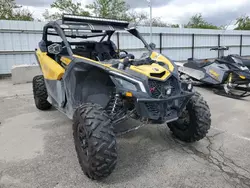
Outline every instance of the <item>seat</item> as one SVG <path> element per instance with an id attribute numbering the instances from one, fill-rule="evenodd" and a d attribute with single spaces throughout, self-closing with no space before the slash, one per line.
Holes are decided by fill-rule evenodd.
<path id="1" fill-rule="evenodd" d="M 103 41 L 102 43 L 105 47 L 105 49 L 106 47 L 108 51 L 109 49 L 109 54 L 114 58 L 119 58 L 117 51 L 118 53 L 118 49 L 113 41 L 109 40 L 110 41 Z"/>
<path id="2" fill-rule="evenodd" d="M 77 55 L 91 59 L 92 55 L 91 56 L 91 51 L 84 50 L 86 49 L 82 47 L 76 47 L 76 48 L 72 50 L 75 55 Z"/>
<path id="3" fill-rule="evenodd" d="M 95 56 L 94 58 L 93 54 L 95 47 L 95 43 L 97 42 L 93 41 L 87 41 L 82 43 L 80 43 L 82 44 L 76 47 L 76 48 L 72 50 L 74 54 L 84 57 L 91 59 L 95 59 Z"/>
<path id="4" fill-rule="evenodd" d="M 133 54 L 130 54 L 124 55 L 120 57 L 117 51 L 117 48 L 115 44 L 110 40 L 108 41 L 104 41 L 100 42 L 90 41 L 82 42 L 81 45 L 77 46 L 76 48 L 72 50 L 74 54 L 81 56 L 98 61 L 102 61 L 114 59 L 119 59 L 127 57 L 130 59 L 134 59 L 135 58 Z"/>
<path id="5" fill-rule="evenodd" d="M 135 56 L 132 54 L 123 54 L 119 55 L 117 46 L 115 44 L 113 41 L 112 42 L 111 40 L 102 42 L 110 51 L 109 50 L 110 55 L 114 58 L 121 59 L 127 58 L 126 57 L 130 59 L 135 59 Z"/>
<path id="6" fill-rule="evenodd" d="M 242 59 L 244 58 L 241 59 L 243 63 L 245 66 L 250 67 L 250 60 L 248 59 Z"/>
<path id="7" fill-rule="evenodd" d="M 51 41 L 46 41 L 46 42 L 43 40 L 42 39 L 39 43 L 39 49 L 43 52 L 48 52 L 48 46 L 52 45 L 54 43 Z"/>
<path id="8" fill-rule="evenodd" d="M 43 52 L 47 52 L 47 46 L 45 41 L 43 40 L 42 39 L 39 43 L 39 49 Z"/>
<path id="9" fill-rule="evenodd" d="M 81 43 L 81 45 L 76 47 L 76 48 L 72 50 L 74 54 L 91 59 L 98 61 L 101 61 L 108 60 L 112 59 L 112 54 L 115 52 L 112 52 L 110 47 L 108 43 L 100 42 L 87 41 L 83 43 Z"/>
<path id="10" fill-rule="evenodd" d="M 113 58 L 111 54 L 111 51 L 109 45 L 106 44 L 102 42 L 99 42 L 95 44 L 94 54 L 96 58 L 96 60 L 102 61 L 109 60 Z"/>
<path id="11" fill-rule="evenodd" d="M 202 60 L 200 60 L 193 58 L 189 58 L 188 60 L 188 64 L 193 64 L 198 67 L 201 68 L 209 65 L 213 63 L 213 62 L 210 61 L 206 59 Z"/>

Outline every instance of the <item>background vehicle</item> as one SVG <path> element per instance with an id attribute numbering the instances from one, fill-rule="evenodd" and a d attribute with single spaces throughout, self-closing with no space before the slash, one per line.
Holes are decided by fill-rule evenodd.
<path id="1" fill-rule="evenodd" d="M 64 15 L 62 20 L 51 22 L 44 26 L 43 39 L 35 52 L 44 76 L 36 76 L 33 81 L 33 87 L 35 103 L 38 109 L 45 110 L 49 109 L 52 105 L 73 120 L 73 134 L 79 162 L 85 174 L 92 179 L 98 179 L 106 177 L 114 170 L 117 160 L 116 138 L 114 132 L 114 126 L 130 117 L 144 122 L 155 123 L 167 123 L 174 134 L 183 141 L 192 142 L 202 139 L 208 131 L 211 123 L 209 107 L 200 94 L 193 92 L 191 84 L 179 80 L 177 68 L 171 60 L 152 50 L 155 45 L 147 43 L 135 28 L 127 29 L 129 23 L 124 21 L 69 15 Z M 129 32 L 142 42 L 148 52 L 138 59 L 126 51 L 117 49 L 111 38 L 116 29 Z M 60 36 L 61 42 L 48 40 L 50 36 Z M 97 38 L 99 41 L 87 41 L 88 38 Z"/>
<path id="2" fill-rule="evenodd" d="M 237 54 L 230 54 L 226 56 L 224 55 L 224 51 L 230 50 L 229 49 L 229 47 L 222 47 L 224 46 L 220 47 L 212 48 L 214 50 L 220 51 L 219 52 L 220 59 L 231 62 L 235 62 L 236 63 L 246 65 L 244 66 L 248 67 L 249 70 L 250 66 L 250 59 L 248 59 L 244 58 Z"/>
<path id="3" fill-rule="evenodd" d="M 249 89 L 250 77 L 250 72 L 248 68 L 243 64 L 242 58 L 236 55 L 232 55 L 224 56 L 224 51 L 229 49 L 226 47 L 217 47 L 215 48 L 211 48 L 211 50 L 218 50 L 220 58 L 213 60 L 215 61 L 193 59 L 194 58 L 189 58 L 187 62 L 183 64 L 179 63 L 179 71 L 182 76 L 182 78 L 187 79 L 192 79 L 193 81 L 197 81 L 202 83 L 215 86 L 220 89 L 213 90 L 218 94 L 223 95 L 230 97 L 237 98 L 249 96 L 248 92 L 250 91 Z"/>

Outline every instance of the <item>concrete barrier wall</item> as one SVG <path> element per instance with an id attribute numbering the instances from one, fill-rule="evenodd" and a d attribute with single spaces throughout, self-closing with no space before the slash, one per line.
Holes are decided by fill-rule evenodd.
<path id="1" fill-rule="evenodd" d="M 22 65 L 18 66 L 13 66 L 12 71 L 11 69 L 12 79 L 13 84 L 19 84 L 32 82 L 34 76 L 42 74 L 39 66 L 37 65 Z"/>

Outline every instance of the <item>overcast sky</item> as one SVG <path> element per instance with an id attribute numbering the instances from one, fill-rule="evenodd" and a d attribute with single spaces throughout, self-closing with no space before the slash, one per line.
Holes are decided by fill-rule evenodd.
<path id="1" fill-rule="evenodd" d="M 240 16 L 245 14 L 250 15 L 250 0 L 151 0 L 153 7 L 153 17 L 161 17 L 165 21 L 169 23 L 178 23 L 185 24 L 191 16 L 197 13 L 201 13 L 208 21 L 219 26 L 222 25 L 228 24 L 232 25 L 235 19 Z M 42 14 L 45 10 L 45 8 L 49 8 L 49 6 L 54 0 L 16 0 L 17 3 L 21 5 L 27 6 L 36 18 L 42 18 Z M 138 10 L 149 11 L 147 0 L 126 0 L 130 7 Z M 80 0 L 78 1 L 85 5 L 92 2 L 93 0 Z"/>

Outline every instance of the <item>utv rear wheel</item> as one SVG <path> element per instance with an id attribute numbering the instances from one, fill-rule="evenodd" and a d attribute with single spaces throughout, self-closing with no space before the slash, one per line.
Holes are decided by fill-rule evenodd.
<path id="1" fill-rule="evenodd" d="M 77 153 L 78 159 L 84 173 L 91 179 L 98 180 L 106 177 L 110 175 L 115 168 L 117 161 L 117 155 L 116 140 L 113 128 L 112 122 L 105 111 L 102 107 L 96 104 L 84 104 L 77 109 L 74 115 L 73 133 L 76 151 Z"/>
<path id="2" fill-rule="evenodd" d="M 41 75 L 37 76 L 36 75 L 33 79 L 33 93 L 36 107 L 41 110 L 46 110 L 50 109 L 52 105 L 47 101 L 47 97 L 48 97 L 46 86 L 44 81 L 44 77 Z"/>
<path id="3" fill-rule="evenodd" d="M 194 96 L 191 98 L 182 114 L 178 120 L 170 123 L 169 122 L 168 126 L 175 136 L 181 140 L 187 142 L 193 142 L 198 141 L 205 137 L 208 132 L 210 128 L 211 122 L 211 116 L 209 107 L 206 102 L 200 94 L 196 92 Z"/>

